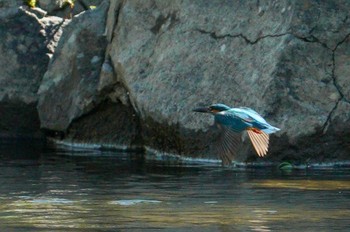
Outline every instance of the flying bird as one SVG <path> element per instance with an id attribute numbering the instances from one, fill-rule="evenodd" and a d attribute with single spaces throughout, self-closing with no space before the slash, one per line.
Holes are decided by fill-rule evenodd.
<path id="1" fill-rule="evenodd" d="M 265 156 L 268 150 L 269 142 L 269 134 L 274 133 L 280 130 L 279 128 L 272 126 L 260 115 L 255 111 L 246 107 L 232 108 L 223 104 L 214 104 L 208 107 L 197 108 L 192 111 L 206 113 L 214 114 L 214 120 L 215 122 L 221 130 L 221 135 L 218 155 L 221 158 L 223 165 L 227 165 L 231 164 L 237 152 L 237 149 L 241 142 L 241 133 L 246 131 L 255 150 L 259 157 Z"/>

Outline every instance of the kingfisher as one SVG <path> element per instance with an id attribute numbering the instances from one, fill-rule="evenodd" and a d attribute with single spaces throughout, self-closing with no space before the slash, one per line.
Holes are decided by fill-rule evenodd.
<path id="1" fill-rule="evenodd" d="M 269 124 L 264 118 L 251 108 L 246 107 L 232 108 L 224 104 L 219 103 L 211 105 L 208 107 L 203 107 L 194 109 L 195 112 L 208 113 L 214 115 L 214 121 L 221 131 L 221 135 L 218 155 L 222 161 L 222 165 L 229 165 L 237 154 L 237 150 L 242 140 L 241 136 L 243 132 L 247 132 L 251 142 L 256 152 L 259 157 L 264 157 L 268 151 L 269 141 L 269 135 L 280 130 L 280 129 Z"/>

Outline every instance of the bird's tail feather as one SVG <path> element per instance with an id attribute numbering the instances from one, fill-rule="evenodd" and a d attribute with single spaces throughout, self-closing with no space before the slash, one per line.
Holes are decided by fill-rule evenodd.
<path id="1" fill-rule="evenodd" d="M 259 157 L 261 157 L 265 156 L 268 150 L 269 142 L 269 135 L 263 132 L 259 133 L 257 133 L 252 130 L 247 130 L 248 135 L 252 143 L 252 144 L 256 151 Z"/>

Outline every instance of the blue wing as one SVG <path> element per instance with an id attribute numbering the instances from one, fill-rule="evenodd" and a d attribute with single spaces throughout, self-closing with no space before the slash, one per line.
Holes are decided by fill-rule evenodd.
<path id="1" fill-rule="evenodd" d="M 237 133 L 244 131 L 247 127 L 251 126 L 253 125 L 249 122 L 243 119 L 238 115 L 237 115 L 230 110 L 228 111 L 222 112 L 215 114 L 215 123 L 216 123 L 223 126 L 227 129 L 229 129 Z"/>
<path id="2" fill-rule="evenodd" d="M 259 114 L 257 112 L 250 108 L 246 107 L 241 107 L 239 108 L 233 108 L 233 109 L 236 115 L 244 120 L 251 121 L 253 121 L 265 124 L 265 123 L 267 124 L 266 120 Z"/>
<path id="3" fill-rule="evenodd" d="M 242 108 L 235 108 L 231 109 L 236 116 L 247 122 L 248 127 L 253 127 L 263 131 L 268 134 L 270 134 L 278 131 L 281 129 L 272 126 L 259 114 L 255 111 L 249 108 L 245 107 L 240 107 Z"/>

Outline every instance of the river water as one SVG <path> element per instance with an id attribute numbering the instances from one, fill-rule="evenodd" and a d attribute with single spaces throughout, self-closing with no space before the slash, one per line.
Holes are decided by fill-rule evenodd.
<path id="1" fill-rule="evenodd" d="M 299 231 L 350 231 L 350 169 L 299 170 L 283 172 L 275 168 L 265 168 L 245 169 L 225 168 L 211 164 L 178 164 L 166 162 L 144 160 L 142 154 L 120 153 L 110 151 L 72 150 L 58 148 L 35 142 L 17 142 L 1 141 L 0 146 L 0 231 L 157 231 Z"/>

